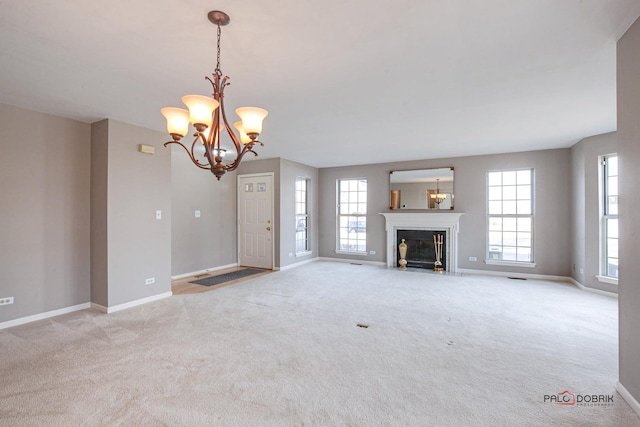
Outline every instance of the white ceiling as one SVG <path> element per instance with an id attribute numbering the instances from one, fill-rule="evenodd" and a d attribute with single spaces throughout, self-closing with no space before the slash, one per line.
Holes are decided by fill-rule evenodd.
<path id="1" fill-rule="evenodd" d="M 215 27 L 206 19 L 208 10 L 220 9 L 231 15 L 231 24 L 222 30 L 222 71 L 232 79 L 225 98 L 230 117 L 237 106 L 254 105 L 270 110 L 261 137 L 260 158 L 281 157 L 319 167 L 568 147 L 584 137 L 616 130 L 615 59 L 616 41 L 640 14 L 640 0 L 325 0 L 321 1 L 205 0 L 0 0 L 0 102 L 90 122 L 108 118 L 164 131 L 164 120 L 158 110 L 164 106 L 181 106 L 180 97 L 189 93 L 210 94 L 211 88 L 203 78 L 215 69 Z"/>

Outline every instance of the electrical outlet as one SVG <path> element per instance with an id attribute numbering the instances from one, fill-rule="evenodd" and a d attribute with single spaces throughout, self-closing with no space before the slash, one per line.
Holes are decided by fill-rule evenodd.
<path id="1" fill-rule="evenodd" d="M 477 257 L 472 257 L 474 256 L 470 257 L 469 256 L 469 261 L 475 262 L 477 261 Z"/>
<path id="2" fill-rule="evenodd" d="M 582 268 L 579 269 L 580 274 L 584 274 L 584 269 Z"/>
<path id="3" fill-rule="evenodd" d="M 14 297 L 6 297 L 4 298 L 0 298 L 0 306 L 3 305 L 9 305 L 14 303 Z"/>
<path id="4" fill-rule="evenodd" d="M 195 218 L 200 218 L 201 216 L 201 211 L 199 210 L 195 210 Z"/>
<path id="5" fill-rule="evenodd" d="M 145 280 L 145 284 L 148 285 L 154 284 L 155 282 L 155 278 L 151 277 L 153 278 L 149 278 Z"/>
<path id="6" fill-rule="evenodd" d="M 157 210 L 156 213 L 156 218 L 157 220 L 161 220 L 162 218 L 162 214 L 161 210 Z"/>
<path id="7" fill-rule="evenodd" d="M 376 253 L 376 251 L 374 250 L 370 250 L 369 253 L 371 255 L 375 255 Z"/>

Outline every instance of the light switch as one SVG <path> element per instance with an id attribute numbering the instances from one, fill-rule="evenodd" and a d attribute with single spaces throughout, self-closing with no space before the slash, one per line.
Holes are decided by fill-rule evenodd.
<path id="1" fill-rule="evenodd" d="M 162 218 L 162 214 L 161 210 L 157 210 L 156 213 L 156 218 L 157 220 L 161 220 Z"/>
<path id="2" fill-rule="evenodd" d="M 195 210 L 195 218 L 200 218 L 201 216 L 201 211 L 199 210 Z"/>

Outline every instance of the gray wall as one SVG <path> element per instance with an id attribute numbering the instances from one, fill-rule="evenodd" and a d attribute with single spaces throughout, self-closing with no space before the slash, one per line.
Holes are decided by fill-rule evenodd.
<path id="1" fill-rule="evenodd" d="M 104 307 L 108 307 L 108 185 L 109 133 L 109 120 L 102 120 L 91 125 L 91 215 L 91 251 L 90 255 L 91 265 L 91 301 Z"/>
<path id="2" fill-rule="evenodd" d="M 596 277 L 600 272 L 600 217 L 599 156 L 617 153 L 617 137 L 615 132 L 583 139 L 571 148 L 572 193 L 571 200 L 572 212 L 571 237 L 572 259 L 571 277 L 585 286 L 616 293 L 618 292 L 618 286 L 599 282 Z"/>
<path id="3" fill-rule="evenodd" d="M 227 173 L 218 182 L 212 172 L 196 167 L 183 149 L 177 146 L 158 149 L 171 152 L 171 274 L 174 276 L 237 263 L 237 190 L 237 174 L 233 172 Z M 201 218 L 195 217 L 195 210 L 200 210 Z"/>
<path id="4" fill-rule="evenodd" d="M 15 319 L 89 302 L 90 292 L 90 272 L 89 263 L 90 241 L 89 231 L 90 193 L 90 126 L 84 123 L 0 104 L 0 142 L 2 148 L 0 158 L 0 236 L 0 297 L 14 297 L 14 304 L 0 307 L 0 322 Z"/>
<path id="5" fill-rule="evenodd" d="M 640 266 L 637 245 L 640 240 L 640 223 L 637 219 L 637 214 L 640 210 L 640 197 L 638 197 L 640 186 L 640 146 L 640 81 L 638 73 L 640 69 L 640 21 L 636 21 L 618 43 L 617 54 L 618 146 L 620 166 L 620 188 L 621 194 L 620 215 L 620 267 L 619 290 L 619 376 L 621 384 L 633 395 L 636 401 L 640 401 L 640 365 L 637 360 L 640 352 L 640 288 L 637 281 L 640 276 Z"/>
<path id="6" fill-rule="evenodd" d="M 287 160 L 281 158 L 280 171 L 280 231 L 279 235 L 280 247 L 280 261 L 279 268 L 289 265 L 318 256 L 318 169 Z M 303 256 L 295 257 L 295 229 L 296 225 L 295 206 L 295 183 L 297 178 L 305 178 L 309 180 L 307 189 L 308 207 L 308 234 L 310 254 Z"/>
<path id="7" fill-rule="evenodd" d="M 115 121 L 107 120 L 107 138 L 104 138 L 104 121 L 95 124 L 93 146 L 106 144 L 107 156 L 101 159 L 94 155 L 95 167 L 102 175 L 106 163 L 107 175 L 106 184 L 107 216 L 106 237 L 103 230 L 104 225 L 99 217 L 94 215 L 92 226 L 93 245 L 107 245 L 107 277 L 99 279 L 92 287 L 99 287 L 101 283 L 107 283 L 107 308 L 171 291 L 171 159 L 170 150 L 162 150 L 162 143 L 167 137 L 162 133 Z M 156 150 L 154 156 L 138 152 L 139 143 L 154 146 Z M 100 177 L 93 180 L 92 192 L 104 191 Z M 94 302 L 104 306 L 102 299 L 105 289 L 96 290 Z M 155 284 L 145 285 L 145 279 L 155 277 Z M 156 220 L 156 210 L 162 210 L 162 220 Z M 94 195 L 94 200 L 104 198 L 104 194 Z M 101 265 L 102 261 L 94 259 L 93 264 Z M 92 273 L 95 280 L 97 274 L 105 274 L 101 271 Z M 104 147 L 96 148 L 96 152 L 104 151 Z M 101 257 L 101 253 L 93 255 Z"/>
<path id="8" fill-rule="evenodd" d="M 570 153 L 570 149 L 559 149 L 528 152 L 428 160 L 321 169 L 319 173 L 320 245 L 319 250 L 322 257 L 344 258 L 349 259 L 355 256 L 335 254 L 336 240 L 336 180 L 346 178 L 368 178 L 367 251 L 375 250 L 376 254 L 359 257 L 367 261 L 386 262 L 384 219 L 379 213 L 389 211 L 389 170 L 455 167 L 454 187 L 455 201 L 455 212 L 464 212 L 460 222 L 459 247 L 459 268 L 565 276 L 570 276 L 571 245 L 570 232 Z M 512 168 L 535 168 L 535 191 L 534 246 L 535 268 L 509 267 L 486 265 L 482 262 L 486 255 L 486 173 L 491 170 L 498 170 Z M 467 261 L 470 256 L 477 257 L 477 262 Z"/>

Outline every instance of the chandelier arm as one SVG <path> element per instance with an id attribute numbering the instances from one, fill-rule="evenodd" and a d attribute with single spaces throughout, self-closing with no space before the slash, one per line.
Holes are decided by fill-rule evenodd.
<path id="1" fill-rule="evenodd" d="M 221 113 L 224 124 L 227 131 L 234 144 L 236 151 L 237 158 L 239 158 L 242 149 L 242 145 L 235 133 L 231 128 L 229 124 L 227 119 L 226 114 L 224 107 L 224 97 L 221 91 L 219 101 L 220 105 L 219 109 L 218 109 Z M 222 84 L 222 91 L 226 85 L 227 77 L 224 77 Z"/>
<path id="2" fill-rule="evenodd" d="M 165 148 L 169 144 L 177 144 L 183 148 L 187 153 L 194 164 L 199 167 L 203 169 L 209 170 L 210 168 L 210 164 L 203 164 L 201 163 L 196 159 L 185 145 L 178 141 L 169 141 L 163 144 Z"/>
<path id="3" fill-rule="evenodd" d="M 225 166 L 225 170 L 230 171 L 232 171 L 236 169 L 239 165 L 244 155 L 250 152 L 254 154 L 254 156 L 258 156 L 258 154 L 254 151 L 253 150 L 253 146 L 255 142 L 257 142 L 263 144 L 259 141 L 253 141 L 253 142 L 246 144 L 235 160 L 230 164 Z"/>

